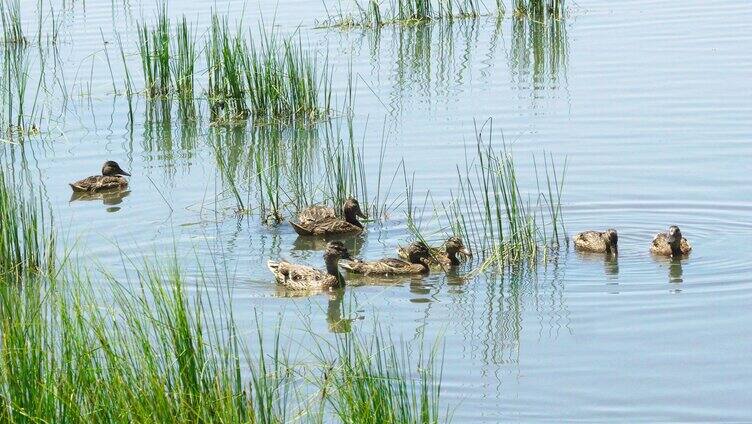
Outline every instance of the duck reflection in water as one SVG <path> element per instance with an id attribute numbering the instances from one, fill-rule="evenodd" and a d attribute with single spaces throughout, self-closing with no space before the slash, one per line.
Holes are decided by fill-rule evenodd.
<path id="1" fill-rule="evenodd" d="M 342 318 L 345 314 L 343 301 L 345 292 L 345 288 L 341 288 L 332 291 L 328 293 L 329 300 L 328 298 L 326 317 L 327 324 L 330 332 L 340 334 L 351 332 L 353 323 L 357 317 L 353 318 Z"/>
<path id="2" fill-rule="evenodd" d="M 117 212 L 122 208 L 117 205 L 122 204 L 124 198 L 131 194 L 131 190 L 109 190 L 111 191 L 89 192 L 73 192 L 68 202 L 85 201 L 96 201 L 101 200 L 106 207 L 107 212 Z"/>
<path id="3" fill-rule="evenodd" d="M 668 269 L 668 281 L 671 283 L 683 283 L 683 262 L 688 259 L 685 257 L 662 257 L 654 255 L 653 254 L 653 258 L 659 265 Z"/>
<path id="4" fill-rule="evenodd" d="M 348 317 L 348 313 L 345 312 L 344 298 L 346 289 L 344 287 L 330 290 L 319 290 L 315 289 L 307 290 L 293 290 L 277 284 L 275 296 L 283 298 L 307 298 L 317 295 L 324 294 L 328 297 L 326 311 L 326 320 L 329 331 L 333 333 L 347 333 L 351 332 L 353 322 L 361 317 L 356 316 Z"/>
<path id="5" fill-rule="evenodd" d="M 602 262 L 603 264 L 605 276 L 615 279 L 619 277 L 619 270 L 618 255 L 608 254 L 602 254 L 587 252 L 577 251 L 577 255 L 582 261 L 591 262 Z"/>
<path id="6" fill-rule="evenodd" d="M 325 237 L 297 237 L 293 242 L 293 247 L 295 250 L 306 251 L 322 251 L 326 250 L 327 244 L 331 241 L 338 241 L 342 242 L 352 256 L 358 256 L 360 253 L 365 241 L 363 237 L 331 236 Z"/>

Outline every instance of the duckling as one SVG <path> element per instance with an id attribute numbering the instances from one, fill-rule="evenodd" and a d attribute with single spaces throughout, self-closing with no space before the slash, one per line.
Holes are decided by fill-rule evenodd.
<path id="1" fill-rule="evenodd" d="M 405 249 L 409 250 L 409 262 L 399 259 L 391 258 L 387 258 L 374 261 L 365 261 L 358 259 L 343 260 L 340 265 L 352 273 L 367 275 L 401 275 L 424 274 L 429 272 L 428 259 L 430 255 L 428 246 L 421 242 L 417 242 Z"/>
<path id="2" fill-rule="evenodd" d="M 125 189 L 128 185 L 128 181 L 123 177 L 132 175 L 122 169 L 116 161 L 106 161 L 103 166 L 101 175 L 91 176 L 81 180 L 69 184 L 74 192 L 96 192 L 108 190 Z"/>
<path id="3" fill-rule="evenodd" d="M 650 249 L 652 254 L 663 256 L 677 257 L 687 255 L 691 252 L 692 248 L 689 242 L 683 237 L 680 228 L 674 225 L 670 227 L 666 233 L 657 234 L 654 238 Z"/>
<path id="4" fill-rule="evenodd" d="M 358 221 L 358 217 L 365 218 L 357 199 L 350 197 L 343 204 L 343 211 L 344 219 L 337 217 L 333 209 L 318 205 L 311 206 L 303 211 L 299 214 L 297 223 L 290 221 L 290 223 L 299 235 L 312 235 L 316 236 L 349 233 L 360 233 L 364 228 L 363 224 Z"/>
<path id="5" fill-rule="evenodd" d="M 267 266 L 274 275 L 277 283 L 289 289 L 296 290 L 308 290 L 333 289 L 345 286 L 345 281 L 338 268 L 338 261 L 341 259 L 346 259 L 350 257 L 348 251 L 340 241 L 333 241 L 328 244 L 323 256 L 326 264 L 326 272 L 307 266 L 295 264 L 284 261 L 268 261 Z"/>
<path id="6" fill-rule="evenodd" d="M 427 259 L 428 263 L 432 265 L 439 264 L 443 266 L 458 266 L 463 261 L 456 255 L 459 253 L 463 255 L 463 260 L 468 257 L 472 257 L 472 253 L 465 247 L 461 238 L 452 235 L 445 243 L 443 248 L 429 248 L 430 255 Z M 409 259 L 410 254 L 409 249 L 416 246 L 414 243 L 405 247 L 398 247 L 397 252 L 399 257 L 403 259 Z"/>
<path id="7" fill-rule="evenodd" d="M 618 254 L 618 235 L 616 230 L 612 229 L 608 229 L 606 232 L 588 231 L 577 234 L 573 239 L 574 244 L 576 249 L 580 251 L 595 253 Z"/>

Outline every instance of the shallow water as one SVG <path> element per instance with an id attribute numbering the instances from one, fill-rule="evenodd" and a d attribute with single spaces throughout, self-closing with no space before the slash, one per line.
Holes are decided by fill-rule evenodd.
<path id="1" fill-rule="evenodd" d="M 321 266 L 320 249 L 297 239 L 290 226 L 264 227 L 257 216 L 237 217 L 217 166 L 214 144 L 239 143 L 241 156 L 251 139 L 250 128 L 234 135 L 201 124 L 192 134 L 177 122 L 162 127 L 146 121 L 145 99 L 136 100 L 133 126 L 128 123 L 128 102 L 114 91 L 101 40 L 105 38 L 117 86 L 124 78 L 114 39 L 114 28 L 123 36 L 132 70 L 141 86 L 134 24 L 154 16 L 147 5 L 92 1 L 67 5 L 55 63 L 60 76 L 41 101 L 53 116 L 42 137 L 24 145 L 26 164 L 45 189 L 64 248 L 121 273 L 124 257 L 159 257 L 177 252 L 191 274 L 211 263 L 228 272 L 238 323 L 252 335 L 256 311 L 272 329 L 283 314 L 285 337 L 305 347 L 305 323 L 321 335 L 336 331 L 341 308 L 367 332 L 376 322 L 390 330 L 394 340 L 444 340 L 443 406 L 455 407 L 454 422 L 575 419 L 752 421 L 752 366 L 747 357 L 752 349 L 750 251 L 745 247 L 752 235 L 752 179 L 748 159 L 752 151 L 751 7 L 735 1 L 615 2 L 580 1 L 572 7 L 556 42 L 522 24 L 491 18 L 376 31 L 315 29 L 317 19 L 327 16 L 321 1 L 298 0 L 277 6 L 269 2 L 245 4 L 244 24 L 252 28 L 261 20 L 287 34 L 298 30 L 305 45 L 329 57 L 338 105 L 345 101 L 349 69 L 357 87 L 354 102 L 356 139 L 362 140 L 370 193 L 375 192 L 382 139 L 386 144 L 382 183 L 387 184 L 401 165 L 414 176 L 415 199 L 423 199 L 429 191 L 436 204 L 448 200 L 467 150 L 474 148 L 474 127 L 493 117 L 494 145 L 511 144 L 525 189 L 535 188 L 532 158 L 549 152 L 558 164 L 568 160 L 563 202 L 565 224 L 569 235 L 585 229 L 618 228 L 621 239 L 618 262 L 565 250 L 556 261 L 524 275 L 462 277 L 470 268 L 392 284 L 351 286 L 341 298 L 319 295 L 301 299 L 281 296 L 264 264 L 267 259 L 282 257 Z M 105 159 L 117 160 L 132 173 L 130 193 L 121 198 L 70 201 L 68 182 L 97 172 Z M 411 240 L 403 207 L 399 202 L 383 224 L 373 224 L 358 242 L 358 254 L 369 259 L 393 254 L 395 245 Z M 653 234 L 678 224 L 695 249 L 685 260 L 656 259 L 647 252 Z M 202 30 L 208 26 L 211 4 L 172 1 L 170 15 L 186 14 Z M 444 237 L 430 206 L 416 217 L 434 241 Z M 35 2 L 23 2 L 27 26 L 35 27 Z M 72 97 L 63 105 L 54 94 L 61 81 Z M 405 186 L 400 170 L 390 195 L 398 199 Z M 243 2 L 230 2 L 226 9 L 235 17 L 243 10 Z M 39 59 L 31 54 L 31 69 L 39 69 Z"/>

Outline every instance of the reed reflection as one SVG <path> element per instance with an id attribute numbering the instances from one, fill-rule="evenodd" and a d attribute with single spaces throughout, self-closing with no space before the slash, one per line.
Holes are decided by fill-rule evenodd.
<path id="1" fill-rule="evenodd" d="M 462 335 L 467 347 L 462 354 L 473 360 L 479 360 L 486 365 L 517 363 L 520 349 L 520 336 L 527 325 L 532 332 L 537 328 L 540 337 L 557 338 L 561 331 L 569 332 L 569 314 L 566 306 L 562 278 L 559 267 L 555 265 L 533 269 L 517 269 L 501 274 L 486 273 L 468 281 L 468 290 L 450 291 L 452 323 Z"/>
<path id="2" fill-rule="evenodd" d="M 566 85 L 566 74 L 569 47 L 568 43 L 566 21 L 562 18 L 557 19 L 551 18 L 538 20 L 526 17 L 512 19 L 512 30 L 511 49 L 509 53 L 509 60 L 513 81 L 521 88 L 536 90 L 550 88 L 558 88 L 562 79 Z"/>

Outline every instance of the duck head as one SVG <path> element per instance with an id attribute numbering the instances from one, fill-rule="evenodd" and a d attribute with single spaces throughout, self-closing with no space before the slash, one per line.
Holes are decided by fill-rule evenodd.
<path id="1" fill-rule="evenodd" d="M 102 168 L 102 176 L 130 176 L 131 174 L 121 169 L 118 163 L 114 161 L 106 161 Z"/>
<path id="2" fill-rule="evenodd" d="M 428 268 L 427 261 L 431 254 L 428 246 L 424 242 L 420 241 L 416 241 L 410 245 L 407 249 L 409 253 L 409 262 L 416 264 L 421 264 Z"/>
<path id="3" fill-rule="evenodd" d="M 341 259 L 349 259 L 350 257 L 348 250 L 341 241 L 332 241 L 328 243 L 323 256 L 326 264 L 327 272 L 332 275 L 336 276 L 342 284 L 344 281 L 340 273 L 339 274 L 338 261 Z"/>
<path id="4" fill-rule="evenodd" d="M 353 197 L 349 197 L 343 204 L 343 213 L 346 221 L 352 224 L 363 228 L 363 225 L 358 221 L 357 217 L 366 218 L 360 207 L 358 200 Z"/>
<path id="5" fill-rule="evenodd" d="M 448 238 L 445 244 L 445 248 L 447 252 L 454 253 L 461 253 L 468 256 L 472 256 L 471 251 L 465 247 L 463 242 L 461 238 L 455 236 Z"/>
<path id="6" fill-rule="evenodd" d="M 682 255 L 681 246 L 681 242 L 683 238 L 681 231 L 678 226 L 673 225 L 669 227 L 666 236 L 666 240 L 670 246 L 673 256 L 678 256 Z"/>
<path id="7" fill-rule="evenodd" d="M 603 239 L 606 245 L 607 253 L 616 254 L 618 253 L 618 232 L 614 229 L 609 229 L 602 234 Z"/>
<path id="8" fill-rule="evenodd" d="M 455 236 L 448 238 L 445 244 L 445 249 L 451 261 L 455 264 L 459 262 L 456 257 L 457 253 L 461 253 L 469 257 L 473 256 L 472 255 L 471 251 L 465 247 L 463 242 L 461 238 Z"/>

